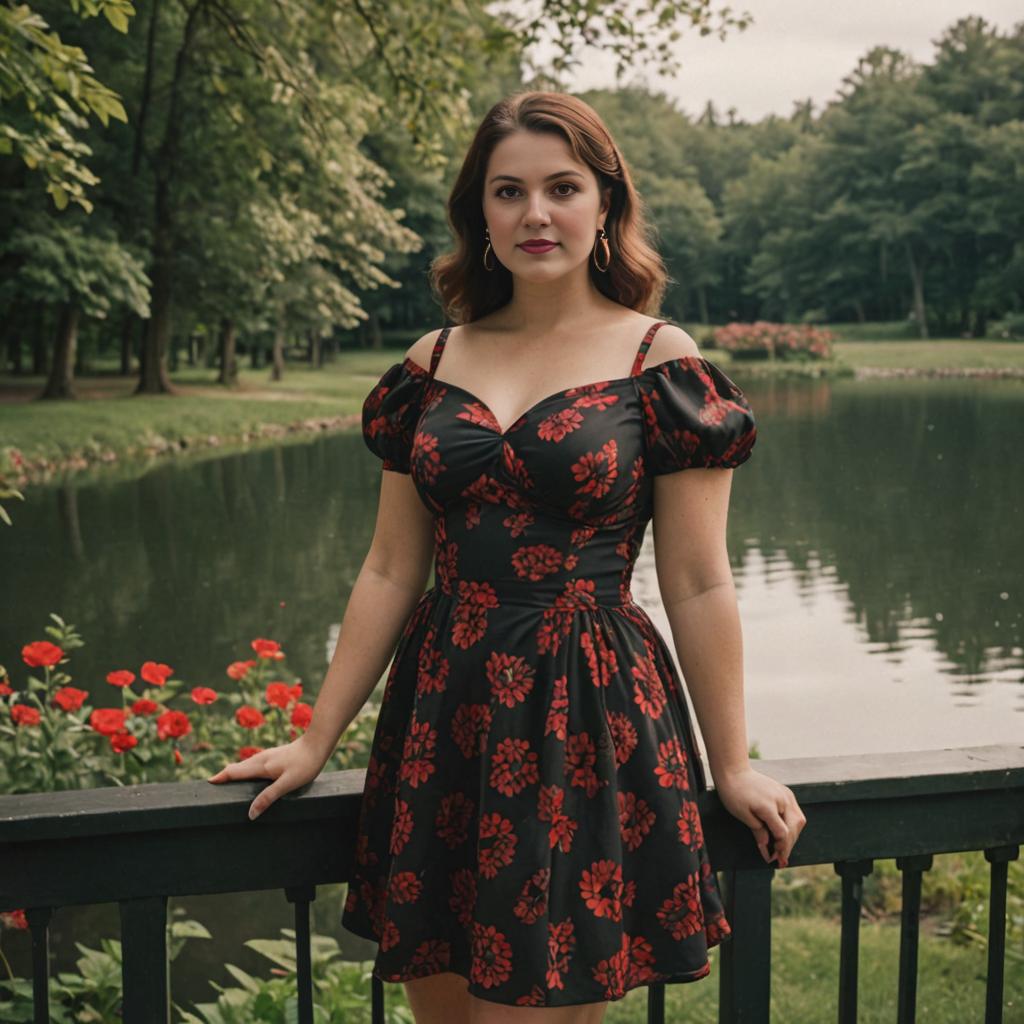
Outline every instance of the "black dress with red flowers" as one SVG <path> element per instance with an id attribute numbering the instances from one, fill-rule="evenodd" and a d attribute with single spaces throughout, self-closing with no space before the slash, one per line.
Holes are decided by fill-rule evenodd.
<path id="1" fill-rule="evenodd" d="M 757 430 L 750 405 L 737 385 L 703 356 L 681 357 L 641 368 L 659 322 L 650 325 L 628 376 L 569 388 L 541 399 L 505 429 L 478 396 L 434 376 L 450 327 L 436 339 L 429 370 L 407 358 L 386 370 L 363 403 L 364 441 L 389 470 L 408 474 L 435 519 L 435 584 L 422 595 L 401 634 L 386 680 L 369 762 L 355 843 L 355 863 L 341 920 L 347 930 L 379 942 L 373 974 L 385 982 L 400 982 L 448 971 L 467 978 L 472 995 L 507 1005 L 552 1006 L 616 1000 L 641 984 L 694 981 L 709 975 L 708 949 L 731 935 L 705 847 L 696 798 L 707 786 L 678 670 L 663 637 L 630 592 L 631 575 L 652 511 L 653 476 L 696 467 L 736 467 L 750 456 Z"/>

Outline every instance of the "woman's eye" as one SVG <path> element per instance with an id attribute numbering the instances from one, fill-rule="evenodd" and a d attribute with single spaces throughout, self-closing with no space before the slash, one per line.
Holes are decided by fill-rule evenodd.
<path id="1" fill-rule="evenodd" d="M 569 188 L 569 192 L 558 193 L 558 195 L 564 198 L 578 191 L 578 189 L 574 184 L 567 182 L 563 182 L 553 187 L 556 189 Z M 517 190 L 515 186 L 508 185 L 499 188 L 495 194 L 500 198 L 512 198 L 505 195 L 507 190 Z"/>

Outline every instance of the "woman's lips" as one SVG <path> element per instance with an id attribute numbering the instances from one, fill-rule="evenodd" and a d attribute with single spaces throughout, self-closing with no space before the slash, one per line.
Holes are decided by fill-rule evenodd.
<path id="1" fill-rule="evenodd" d="M 521 243 L 520 248 L 529 253 L 544 253 L 556 248 L 558 243 L 548 242 L 546 243 Z"/>

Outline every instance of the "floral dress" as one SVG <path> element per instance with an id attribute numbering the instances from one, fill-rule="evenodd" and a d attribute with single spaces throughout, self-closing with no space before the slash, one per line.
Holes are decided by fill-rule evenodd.
<path id="1" fill-rule="evenodd" d="M 364 440 L 388 470 L 408 474 L 435 521 L 434 585 L 421 596 L 402 632 L 385 682 L 354 839 L 354 864 L 341 919 L 345 929 L 379 943 L 373 973 L 384 982 L 402 982 L 446 971 L 460 974 L 477 997 L 508 1005 L 553 1006 L 617 1000 L 639 985 L 700 980 L 711 973 L 707 950 L 731 935 L 705 845 L 696 798 L 707 786 L 678 671 L 664 639 L 630 591 L 631 575 L 652 511 L 653 476 L 695 467 L 736 467 L 750 456 L 757 432 L 752 411 L 740 388 L 703 356 L 684 356 L 641 368 L 660 320 L 643 337 L 629 376 L 572 387 L 542 398 L 505 429 L 478 396 L 434 376 L 450 327 L 439 333 L 428 370 L 408 358 L 386 370 L 364 401 L 362 421 Z"/>

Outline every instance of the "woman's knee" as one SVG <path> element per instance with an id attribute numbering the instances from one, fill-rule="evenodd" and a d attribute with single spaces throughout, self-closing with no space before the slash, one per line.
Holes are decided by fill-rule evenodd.
<path id="1" fill-rule="evenodd" d="M 511 1006 L 481 999 L 469 993 L 469 1024 L 601 1024 L 608 1002 L 588 1003 L 568 1006 L 548 1007 Z"/>
<path id="2" fill-rule="evenodd" d="M 408 1000 L 417 1024 L 469 1024 L 469 1007 L 468 982 L 464 977 L 452 972 L 444 972 L 402 983 Z"/>

